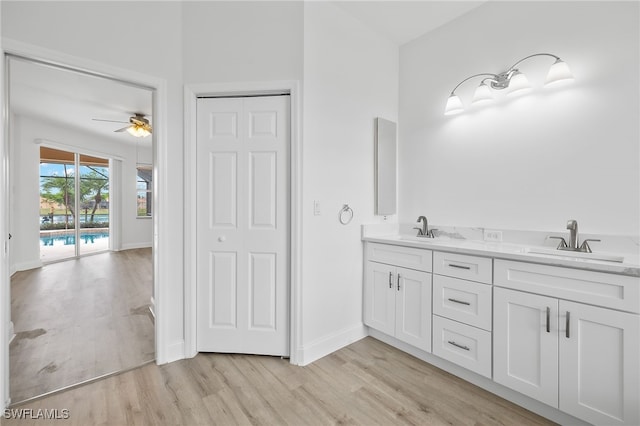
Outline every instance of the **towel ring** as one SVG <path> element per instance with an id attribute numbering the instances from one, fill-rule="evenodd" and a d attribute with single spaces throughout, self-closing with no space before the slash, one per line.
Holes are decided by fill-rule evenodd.
<path id="1" fill-rule="evenodd" d="M 339 220 L 342 225 L 346 225 L 350 223 L 353 218 L 354 213 L 352 209 L 350 208 L 348 204 L 344 204 L 342 209 L 340 210 L 339 215 Z"/>

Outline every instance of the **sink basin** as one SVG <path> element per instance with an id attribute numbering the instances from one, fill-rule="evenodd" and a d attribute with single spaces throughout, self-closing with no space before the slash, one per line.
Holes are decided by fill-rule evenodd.
<path id="1" fill-rule="evenodd" d="M 425 237 L 411 236 L 405 235 L 401 235 L 397 238 L 400 240 L 418 242 L 428 243 L 432 243 L 436 241 L 436 239 L 434 238 Z"/>
<path id="2" fill-rule="evenodd" d="M 614 262 L 623 262 L 625 257 L 620 256 L 597 253 L 592 253 L 568 251 L 559 250 L 555 249 L 539 248 L 528 248 L 524 250 L 526 253 L 550 255 L 567 258 L 583 259 L 588 260 L 594 260 Z"/>

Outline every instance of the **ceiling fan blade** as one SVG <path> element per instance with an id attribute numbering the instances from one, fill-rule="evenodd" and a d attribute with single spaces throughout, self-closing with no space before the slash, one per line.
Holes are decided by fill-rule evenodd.
<path id="1" fill-rule="evenodd" d="M 126 121 L 120 121 L 112 120 L 102 119 L 92 118 L 93 121 L 111 122 L 116 123 L 129 123 Z"/>
<path id="2" fill-rule="evenodd" d="M 113 131 L 115 132 L 123 132 L 127 130 L 130 126 L 126 126 L 126 127 Z"/>

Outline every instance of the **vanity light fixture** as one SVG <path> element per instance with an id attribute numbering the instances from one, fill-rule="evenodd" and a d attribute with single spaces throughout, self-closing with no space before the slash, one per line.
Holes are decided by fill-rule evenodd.
<path id="1" fill-rule="evenodd" d="M 522 62 L 530 58 L 538 56 L 549 56 L 555 58 L 555 61 L 550 68 L 545 81 L 545 87 L 561 81 L 572 81 L 574 78 L 567 64 L 555 55 L 547 53 L 537 53 L 519 60 L 505 71 L 498 74 L 488 73 L 479 73 L 466 78 L 456 85 L 452 91 L 447 101 L 445 109 L 445 115 L 452 115 L 464 111 L 464 106 L 460 98 L 455 93 L 459 86 L 467 81 L 476 77 L 484 77 L 476 89 L 472 100 L 472 104 L 488 103 L 494 100 L 492 90 L 506 90 L 509 96 L 516 94 L 526 93 L 532 89 L 528 80 L 524 74 L 516 67 Z"/>

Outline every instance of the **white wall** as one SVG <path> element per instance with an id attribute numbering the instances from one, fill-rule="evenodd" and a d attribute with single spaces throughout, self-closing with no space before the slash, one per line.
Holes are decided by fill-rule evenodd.
<path id="1" fill-rule="evenodd" d="M 302 80 L 303 32 L 303 2 L 234 2 L 226 1 L 204 2 L 183 2 L 183 68 L 185 84 L 254 81 L 289 80 Z"/>
<path id="2" fill-rule="evenodd" d="M 303 344 L 305 363 L 349 343 L 362 335 L 362 246 L 360 240 L 360 224 L 381 221 L 374 214 L 374 119 L 379 116 L 396 122 L 398 103 L 398 47 L 374 33 L 335 5 L 323 2 L 305 3 L 304 24 L 304 48 L 303 213 Z M 344 227 L 338 220 L 338 211 L 347 203 L 353 208 L 354 220 Z M 313 216 L 314 199 L 320 201 L 321 215 Z"/>
<path id="3" fill-rule="evenodd" d="M 104 158 L 117 157 L 122 159 L 121 188 L 111 188 L 109 192 L 113 195 L 118 191 L 121 204 L 121 248 L 152 246 L 152 221 L 144 219 L 137 219 L 136 163 L 136 158 L 149 158 L 150 148 L 138 147 L 138 153 L 135 145 L 116 142 L 110 139 L 106 140 L 75 129 L 66 128 L 31 117 L 16 115 L 11 122 L 12 136 L 10 143 L 13 150 L 12 165 L 12 233 L 16 236 L 12 241 L 11 262 L 16 271 L 40 266 L 39 237 L 39 172 L 40 146 L 33 141 L 41 139 L 64 145 L 60 147 L 71 151 L 98 155 L 102 153 Z"/>
<path id="4" fill-rule="evenodd" d="M 400 118 L 399 177 L 401 222 L 413 222 L 419 214 L 426 214 L 432 224 L 563 231 L 568 218 L 579 220 L 581 232 L 636 235 L 640 232 L 639 81 L 639 6 L 637 2 L 587 2 L 489 2 L 452 22 L 402 47 L 400 55 Z M 562 57 L 571 67 L 576 79 L 572 85 L 561 88 L 542 88 L 546 71 L 554 60 L 542 57 L 525 61 L 520 67 L 535 87 L 534 93 L 518 99 L 501 100 L 495 105 L 447 118 L 442 114 L 450 90 L 462 79 L 476 73 L 503 71 L 519 59 L 537 52 L 550 52 Z M 479 81 L 474 80 L 462 86 L 458 93 L 468 102 Z"/>

